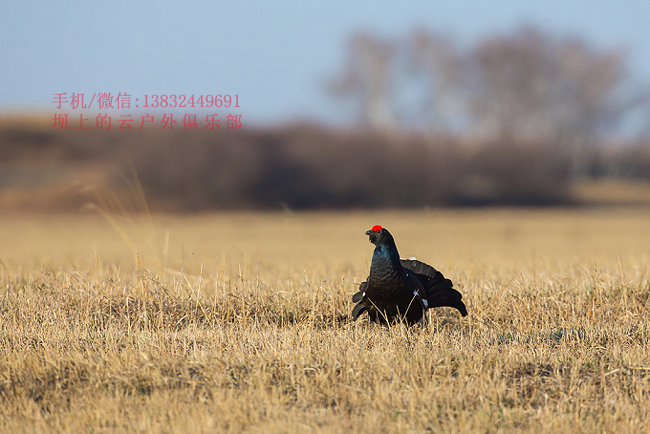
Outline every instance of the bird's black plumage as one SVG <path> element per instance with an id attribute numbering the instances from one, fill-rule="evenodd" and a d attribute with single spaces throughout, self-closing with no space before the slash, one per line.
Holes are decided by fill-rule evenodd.
<path id="1" fill-rule="evenodd" d="M 411 325 L 420 321 L 428 308 L 447 306 L 457 308 L 464 317 L 467 312 L 460 293 L 453 288 L 453 283 L 432 267 L 415 259 L 401 259 L 393 238 L 389 231 L 379 225 L 366 232 L 375 246 L 368 279 L 359 285 L 359 292 L 353 295 L 353 302 L 357 303 L 352 312 L 352 317 L 355 321 L 362 313 L 367 312 L 372 321 L 385 324 L 397 321 L 404 321 Z"/>

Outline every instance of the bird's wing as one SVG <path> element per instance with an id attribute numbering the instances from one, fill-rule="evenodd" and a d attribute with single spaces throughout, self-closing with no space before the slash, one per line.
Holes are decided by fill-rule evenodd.
<path id="1" fill-rule="evenodd" d="M 365 295 L 365 291 L 367 286 L 367 282 L 362 282 L 359 287 L 359 291 L 353 295 L 352 300 L 354 302 L 358 302 L 362 300 Z"/>
<path id="2" fill-rule="evenodd" d="M 423 284 L 419 277 L 415 273 L 408 269 L 405 269 L 406 281 L 408 288 L 413 292 L 426 299 L 426 289 Z"/>
<path id="3" fill-rule="evenodd" d="M 354 308 L 351 315 L 353 320 L 356 320 L 361 314 L 367 310 L 367 307 L 361 302 L 359 302 Z"/>
<path id="4" fill-rule="evenodd" d="M 363 298 L 365 297 L 365 291 L 367 287 L 367 282 L 362 282 L 359 286 L 359 291 L 352 296 L 352 301 L 357 303 L 353 309 L 351 314 L 354 322 L 362 313 L 367 312 L 367 308 L 363 302 Z"/>

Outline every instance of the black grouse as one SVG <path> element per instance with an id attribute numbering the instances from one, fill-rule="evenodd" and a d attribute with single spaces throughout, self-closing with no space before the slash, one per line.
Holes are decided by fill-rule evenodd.
<path id="1" fill-rule="evenodd" d="M 358 302 L 351 313 L 355 321 L 363 312 L 367 312 L 372 321 L 385 324 L 403 320 L 411 325 L 419 322 L 428 308 L 447 306 L 458 309 L 463 317 L 467 312 L 460 293 L 452 288 L 453 283 L 432 267 L 413 258 L 401 260 L 394 239 L 388 230 L 377 225 L 365 233 L 376 247 L 373 254 L 369 276 L 366 281 L 360 284 L 359 291 L 353 297 L 353 302 Z"/>

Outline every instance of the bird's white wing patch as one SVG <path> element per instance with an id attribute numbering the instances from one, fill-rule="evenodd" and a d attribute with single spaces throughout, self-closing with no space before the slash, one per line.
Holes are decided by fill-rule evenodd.
<path id="1" fill-rule="evenodd" d="M 428 309 L 428 302 L 425 298 L 421 297 L 420 298 L 426 310 L 427 307 Z M 418 297 L 419 295 L 417 291 L 415 291 L 413 292 L 414 296 Z"/>

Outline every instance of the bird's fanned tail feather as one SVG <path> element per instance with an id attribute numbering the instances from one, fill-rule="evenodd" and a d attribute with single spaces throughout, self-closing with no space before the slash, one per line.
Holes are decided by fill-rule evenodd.
<path id="1" fill-rule="evenodd" d="M 441 307 L 451 307 L 456 308 L 460 312 L 462 316 L 467 316 L 467 312 L 466 307 L 462 300 L 462 294 L 453 288 L 453 284 L 451 280 L 445 278 L 443 274 L 427 264 L 412 258 L 410 259 L 400 259 L 402 266 L 414 272 L 423 285 L 426 291 L 428 304 L 428 308 Z"/>
<path id="2" fill-rule="evenodd" d="M 410 257 L 412 258 L 406 259 L 400 258 L 400 262 L 403 267 L 408 269 L 412 271 L 417 274 L 422 274 L 432 278 L 437 274 L 442 274 L 431 266 L 425 263 L 418 260 L 414 257 Z"/>
<path id="3" fill-rule="evenodd" d="M 462 295 L 456 290 L 452 288 L 447 288 L 442 290 L 428 291 L 427 294 L 429 308 L 440 307 L 448 307 L 457 308 L 463 317 L 468 315 L 465 305 L 462 300 Z"/>

